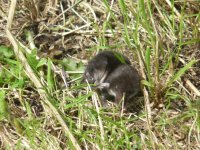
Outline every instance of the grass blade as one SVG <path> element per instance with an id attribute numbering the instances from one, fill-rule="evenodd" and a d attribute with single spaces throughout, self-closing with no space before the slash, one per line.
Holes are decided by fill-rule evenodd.
<path id="1" fill-rule="evenodd" d="M 171 86 L 173 82 L 179 79 L 189 68 L 197 62 L 196 60 L 193 60 L 191 61 L 177 72 L 171 79 L 167 84 L 167 87 Z"/>

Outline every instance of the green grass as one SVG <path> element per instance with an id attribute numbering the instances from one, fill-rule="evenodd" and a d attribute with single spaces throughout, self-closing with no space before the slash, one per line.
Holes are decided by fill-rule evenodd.
<path id="1" fill-rule="evenodd" d="M 72 141 L 55 112 L 57 111 L 82 149 L 200 149 L 200 114 L 199 110 L 200 98 L 190 86 L 184 82 L 189 79 L 199 91 L 199 62 L 200 58 L 199 37 L 200 16 L 199 12 L 200 4 L 196 1 L 189 2 L 165 1 L 127 1 L 123 0 L 113 1 L 102 0 L 91 3 L 81 1 L 69 6 L 59 3 L 48 8 L 49 1 L 43 6 L 49 9 L 49 14 L 38 10 L 30 11 L 33 7 L 44 7 L 33 3 L 30 7 L 19 1 L 15 11 L 15 15 L 11 29 L 18 29 L 17 34 L 12 33 L 18 41 L 19 50 L 26 56 L 26 63 L 31 66 L 33 73 L 41 84 L 41 89 L 37 88 L 36 82 L 29 78 L 30 72 L 26 72 L 25 65 L 9 44 L 8 39 L 0 37 L 1 42 L 0 49 L 0 134 L 1 140 L 0 145 L 2 149 L 75 149 Z M 100 107 L 98 97 L 81 80 L 85 62 L 91 58 L 98 51 L 107 49 L 116 50 L 128 56 L 143 78 L 144 98 L 144 107 L 139 114 L 127 113 L 122 113 L 115 107 L 110 107 L 106 109 Z M 26 19 L 32 17 L 37 12 L 36 18 L 41 21 L 38 27 L 39 32 L 35 32 L 32 22 Z M 64 15 L 56 16 L 61 13 L 61 6 L 64 10 L 74 5 L 73 10 L 69 9 Z M 56 60 L 57 52 L 62 52 L 61 57 Z M 10 8 L 4 7 L 3 11 L 7 12 Z M 91 25 L 85 27 L 86 22 Z M 45 95 L 50 103 L 46 102 Z M 45 36 L 38 40 L 41 35 Z M 50 104 L 56 109 L 54 111 Z M 47 19 L 46 23 L 42 18 Z M 23 10 L 19 7 L 23 5 Z M 25 21 L 28 25 L 24 26 Z"/>

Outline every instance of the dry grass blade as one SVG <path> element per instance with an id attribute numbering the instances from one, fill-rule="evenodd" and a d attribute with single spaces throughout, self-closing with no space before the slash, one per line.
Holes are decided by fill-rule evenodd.
<path id="1" fill-rule="evenodd" d="M 186 82 L 186 83 L 193 92 L 198 96 L 200 96 L 200 91 L 190 82 L 191 81 L 187 79 Z"/>
<path id="2" fill-rule="evenodd" d="M 42 85 L 35 74 L 34 73 L 30 66 L 27 62 L 26 58 L 25 57 L 18 47 L 18 45 L 16 41 L 10 31 L 11 26 L 13 18 L 16 5 L 16 0 L 12 0 L 11 2 L 10 9 L 8 17 L 8 21 L 7 25 L 6 32 L 8 38 L 12 44 L 13 45 L 15 54 L 21 62 L 23 64 L 25 71 L 30 79 L 35 85 L 37 88 L 40 95 L 44 101 L 44 103 L 48 105 L 52 113 L 59 122 L 63 128 L 64 131 L 68 137 L 71 141 L 73 145 L 76 149 L 81 150 L 80 146 L 79 145 L 67 126 L 61 116 L 57 110 L 50 102 L 47 97 L 47 94 L 44 89 L 43 91 L 43 87 Z"/>
<path id="3" fill-rule="evenodd" d="M 100 116 L 100 110 L 99 109 L 97 97 L 99 97 L 95 94 L 93 94 L 92 97 L 93 102 L 95 106 L 98 116 L 100 130 L 101 134 L 101 138 L 104 143 L 105 138 L 104 140 L 104 130 L 102 120 Z M 90 86 L 89 87 L 89 83 L 87 83 L 90 91 L 92 90 Z"/>
<path id="4" fill-rule="evenodd" d="M 153 135 L 153 134 L 151 130 L 152 127 L 151 122 L 151 108 L 150 104 L 149 95 L 146 88 L 144 86 L 143 90 L 144 98 L 145 105 L 145 109 L 147 113 L 146 117 L 147 121 L 147 126 L 149 133 L 151 136 L 152 137 L 156 137 L 154 136 Z M 141 68 L 140 70 L 143 78 L 146 79 L 145 71 L 142 69 L 144 69 L 144 65 L 142 61 L 142 60 L 141 56 L 142 57 L 139 53 L 139 52 L 137 53 L 139 60 L 140 68 Z M 155 145 L 152 141 L 153 149 L 155 149 Z"/>
<path id="5" fill-rule="evenodd" d="M 175 8 L 173 8 L 176 15 L 180 18 L 181 16 L 177 9 Z M 172 3 L 170 2 L 172 1 L 166 0 L 167 4 L 171 7 L 169 8 L 172 8 Z"/>
<path id="6" fill-rule="evenodd" d="M 81 2 L 83 1 L 81 0 L 79 0 L 79 1 L 67 9 L 65 10 L 54 19 L 49 23 L 52 24 L 60 17 L 65 13 L 70 10 Z"/>
<path id="7" fill-rule="evenodd" d="M 10 140 L 5 133 L 6 132 L 2 129 L 0 129 L 0 138 L 2 143 L 4 143 L 4 145 L 9 145 L 10 147 L 11 149 L 11 147 L 14 148 L 14 146 L 12 142 L 11 140 L 10 142 Z"/>

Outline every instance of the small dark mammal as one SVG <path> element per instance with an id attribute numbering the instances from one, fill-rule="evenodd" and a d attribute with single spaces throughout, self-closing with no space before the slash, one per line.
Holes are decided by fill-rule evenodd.
<path id="1" fill-rule="evenodd" d="M 101 99 L 102 104 L 103 106 L 107 106 L 107 100 L 111 100 L 118 104 L 120 103 L 124 95 L 124 107 L 127 108 L 127 107 L 130 103 L 135 102 L 134 97 L 135 96 L 141 91 L 140 85 L 140 81 L 141 79 L 136 69 L 131 66 L 131 63 L 127 57 L 119 53 L 111 51 L 103 51 L 98 54 L 92 59 L 89 62 L 85 70 L 84 76 L 84 80 L 87 80 L 89 84 L 96 84 L 91 87 L 96 90 Z"/>
<path id="2" fill-rule="evenodd" d="M 101 83 L 97 86 L 98 88 L 101 92 L 100 92 L 102 100 L 102 104 L 104 105 L 106 104 L 106 100 L 112 97 L 114 98 L 114 102 L 117 104 L 119 104 L 124 96 L 124 107 L 127 108 L 127 107 L 133 100 L 136 95 L 141 92 L 140 81 L 141 79 L 136 69 L 129 65 L 128 65 L 125 64 L 118 67 L 111 73 L 109 75 L 105 80 L 103 83 Z"/>
<path id="3" fill-rule="evenodd" d="M 98 53 L 94 58 L 90 60 L 85 70 L 84 76 L 84 80 L 87 80 L 89 84 L 95 84 L 97 85 L 104 82 L 104 81 L 107 77 L 113 71 L 119 66 L 125 64 L 131 65 L 131 63 L 127 57 L 117 52 L 111 51 L 105 51 Z"/>

